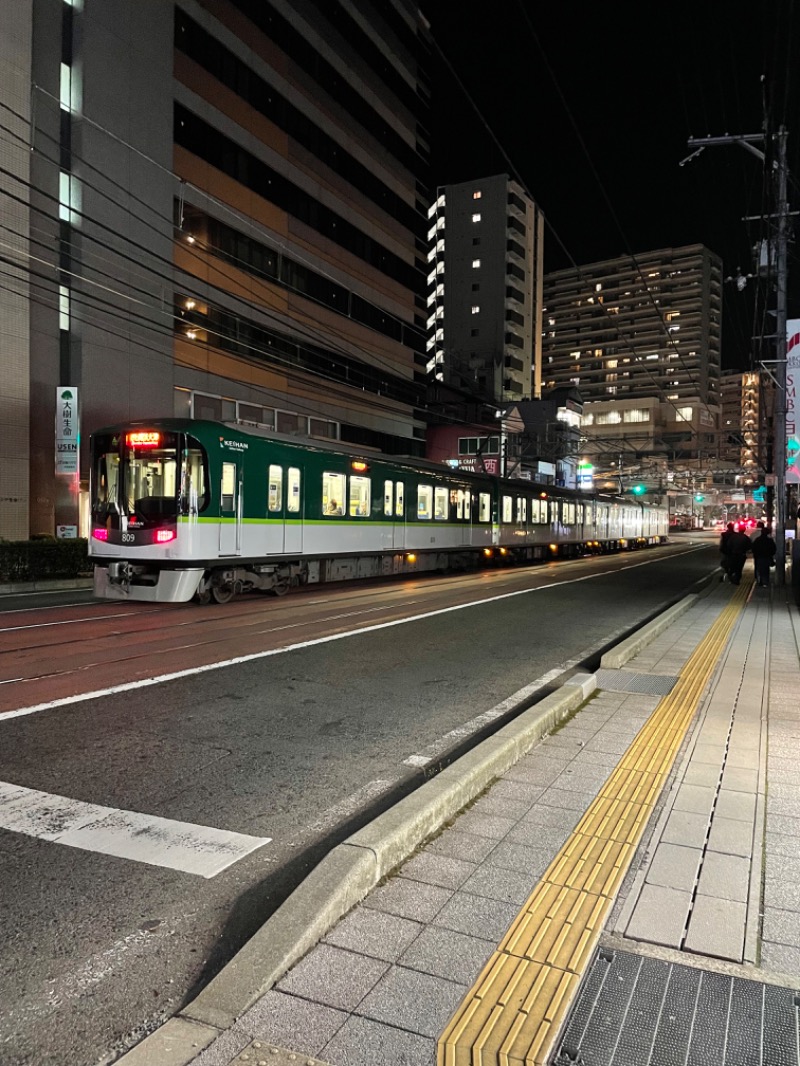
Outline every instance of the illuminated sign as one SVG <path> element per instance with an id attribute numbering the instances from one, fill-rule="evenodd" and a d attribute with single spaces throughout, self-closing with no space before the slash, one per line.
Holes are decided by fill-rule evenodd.
<path id="1" fill-rule="evenodd" d="M 134 432 L 129 432 L 126 437 L 126 442 L 129 447 L 156 447 L 160 445 L 161 441 L 161 434 L 156 431 L 138 431 Z"/>
<path id="2" fill-rule="evenodd" d="M 800 428 L 797 423 L 797 392 L 800 385 L 800 319 L 787 321 L 787 358 L 786 381 L 786 431 L 787 451 L 785 480 L 787 484 L 800 484 Z"/>
<path id="3" fill-rule="evenodd" d="M 80 436 L 78 408 L 78 389 L 71 387 L 59 386 L 56 391 L 55 454 L 55 474 L 60 475 L 75 475 L 79 473 Z"/>

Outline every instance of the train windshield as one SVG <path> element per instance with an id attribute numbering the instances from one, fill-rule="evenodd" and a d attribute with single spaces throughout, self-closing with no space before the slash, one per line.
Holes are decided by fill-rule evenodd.
<path id="1" fill-rule="evenodd" d="M 96 436 L 93 440 L 93 494 L 92 509 L 95 520 L 104 521 L 110 514 L 125 515 L 131 523 L 149 526 L 165 520 L 175 520 L 179 514 L 197 514 L 207 503 L 205 450 L 193 438 L 174 432 L 130 430 L 120 434 Z"/>

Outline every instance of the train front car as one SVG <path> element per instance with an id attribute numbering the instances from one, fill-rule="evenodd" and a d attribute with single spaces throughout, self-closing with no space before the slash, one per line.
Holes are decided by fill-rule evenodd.
<path id="1" fill-rule="evenodd" d="M 208 459 L 204 447 L 177 424 L 114 426 L 91 435 L 91 525 L 90 558 L 94 566 L 94 594 L 101 598 L 167 602 L 188 601 L 196 592 L 204 573 L 204 564 L 192 559 L 192 547 L 199 516 L 208 504 Z"/>

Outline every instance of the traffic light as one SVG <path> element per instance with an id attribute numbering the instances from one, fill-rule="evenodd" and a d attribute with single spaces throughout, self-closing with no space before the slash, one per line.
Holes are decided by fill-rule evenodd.
<path id="1" fill-rule="evenodd" d="M 699 493 L 695 494 L 694 498 L 696 502 L 702 502 L 706 499 L 705 498 L 704 494 Z"/>
<path id="2" fill-rule="evenodd" d="M 645 494 L 647 490 L 645 485 L 640 483 L 632 486 L 631 492 L 632 491 L 634 495 L 640 496 Z"/>

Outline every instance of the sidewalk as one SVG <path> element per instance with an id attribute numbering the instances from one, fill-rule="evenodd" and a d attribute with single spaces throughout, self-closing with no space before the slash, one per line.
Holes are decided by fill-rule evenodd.
<path id="1" fill-rule="evenodd" d="M 389 811 L 329 855 L 327 878 L 317 870 L 221 974 L 182 1013 L 120 1060 L 129 1066 L 325 1063 L 338 1066 L 448 1066 L 474 1063 L 582 1062 L 637 1066 L 666 1061 L 798 1063 L 794 987 L 800 979 L 800 721 L 798 650 L 800 615 L 777 590 L 752 589 L 748 572 L 739 588 L 717 582 L 703 596 L 688 599 L 604 658 L 597 675 L 575 679 L 419 790 L 415 809 Z M 448 823 L 407 860 L 410 822 L 420 842 Z M 381 877 L 364 872 L 367 852 Z M 759 1058 L 749 1057 L 747 1041 L 757 1041 Z"/>

